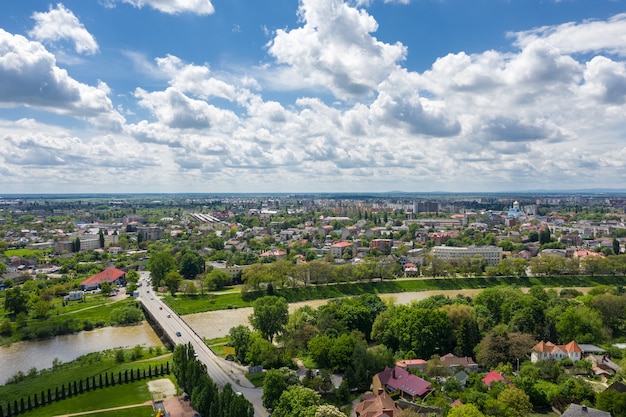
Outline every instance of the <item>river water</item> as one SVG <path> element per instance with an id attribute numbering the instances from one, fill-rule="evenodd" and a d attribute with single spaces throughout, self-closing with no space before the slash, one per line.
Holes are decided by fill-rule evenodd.
<path id="1" fill-rule="evenodd" d="M 68 335 L 58 336 L 52 339 L 23 342 L 18 342 L 8 346 L 0 346 L 0 384 L 4 384 L 10 377 L 21 371 L 25 373 L 30 369 L 34 367 L 39 370 L 52 367 L 53 360 L 57 358 L 63 362 L 68 362 L 88 353 L 123 347 L 133 347 L 139 344 L 146 347 L 163 345 L 158 336 L 146 321 L 139 325 L 119 327 L 106 327 Z"/>

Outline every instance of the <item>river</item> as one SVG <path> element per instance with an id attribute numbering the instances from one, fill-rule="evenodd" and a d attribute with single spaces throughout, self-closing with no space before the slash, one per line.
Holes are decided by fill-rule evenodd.
<path id="1" fill-rule="evenodd" d="M 122 347 L 132 347 L 138 344 L 146 347 L 163 345 L 158 336 L 146 321 L 139 325 L 119 327 L 106 327 L 78 333 L 60 336 L 51 339 L 21 342 L 14 343 L 8 346 L 0 346 L 0 384 L 4 384 L 10 377 L 21 371 L 25 373 L 30 369 L 34 367 L 39 370 L 52 367 L 53 361 L 56 357 L 63 362 L 68 362 L 89 353 Z"/>

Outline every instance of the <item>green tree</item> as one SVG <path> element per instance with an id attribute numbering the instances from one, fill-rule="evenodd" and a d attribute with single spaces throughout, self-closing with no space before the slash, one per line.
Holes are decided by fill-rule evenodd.
<path id="1" fill-rule="evenodd" d="M 602 322 L 599 312 L 583 305 L 569 306 L 563 311 L 559 309 L 552 310 L 549 314 L 556 322 L 555 326 L 559 336 L 559 340 L 565 343 L 575 339 L 578 343 L 596 343 L 603 340 L 602 329 Z"/>
<path id="2" fill-rule="evenodd" d="M 613 390 L 607 389 L 596 395 L 596 406 L 598 409 L 610 412 L 613 417 L 626 417 L 626 393 L 620 392 Z"/>
<path id="3" fill-rule="evenodd" d="M 245 362 L 246 357 L 252 338 L 251 333 L 248 327 L 243 325 L 239 325 L 229 329 L 230 343 L 235 349 L 235 355 L 240 362 Z"/>
<path id="4" fill-rule="evenodd" d="M 160 286 L 161 286 L 168 272 L 176 269 L 176 262 L 173 256 L 167 251 L 161 251 L 163 252 L 154 253 L 148 261 L 146 267 L 151 273 L 151 278 L 152 284 L 155 290 Z"/>
<path id="5" fill-rule="evenodd" d="M 539 234 L 539 243 L 542 245 L 551 242 L 551 233 L 549 228 L 547 227 L 546 227 L 540 231 Z"/>
<path id="6" fill-rule="evenodd" d="M 502 402 L 507 408 L 506 417 L 526 417 L 532 410 L 533 406 L 527 394 L 523 391 L 515 387 L 508 387 L 501 392 L 498 396 L 498 401 Z"/>
<path id="7" fill-rule="evenodd" d="M 46 301 L 42 299 L 38 299 L 33 305 L 33 314 L 35 318 L 41 319 L 46 318 L 49 316 L 49 311 L 50 313 L 51 306 L 50 302 Z"/>
<path id="8" fill-rule="evenodd" d="M 616 255 L 618 255 L 621 253 L 620 249 L 620 245 L 619 241 L 615 238 L 614 237 L 612 244 L 613 253 Z"/>
<path id="9" fill-rule="evenodd" d="M 474 404 L 464 404 L 457 407 L 452 408 L 446 417 L 486 417 Z"/>
<path id="10" fill-rule="evenodd" d="M 12 335 L 13 331 L 11 323 L 9 319 L 4 319 L 0 324 L 0 335 L 1 335 L 5 337 L 9 337 Z"/>
<path id="11" fill-rule="evenodd" d="M 26 313 L 28 312 L 28 295 L 22 291 L 21 287 L 15 287 L 5 291 L 4 309 L 16 316 L 21 312 Z"/>
<path id="12" fill-rule="evenodd" d="M 166 275 L 164 281 L 165 285 L 168 287 L 168 290 L 173 297 L 174 297 L 184 279 L 182 277 L 176 270 L 170 270 Z"/>
<path id="13" fill-rule="evenodd" d="M 220 290 L 232 283 L 232 279 L 231 275 L 226 272 L 219 269 L 213 269 L 206 275 L 205 279 L 206 285 L 209 290 Z"/>
<path id="14" fill-rule="evenodd" d="M 180 272 L 185 279 L 194 279 L 199 274 L 204 271 L 204 259 L 195 252 L 188 251 L 183 254 L 180 260 Z"/>
<path id="15" fill-rule="evenodd" d="M 266 372 L 263 384 L 263 392 L 262 396 L 263 406 L 268 409 L 272 409 L 277 405 L 281 395 L 288 386 L 282 371 L 278 369 L 271 369 Z"/>
<path id="16" fill-rule="evenodd" d="M 111 283 L 107 282 L 104 282 L 100 284 L 100 286 L 101 294 L 105 297 L 109 297 L 111 294 L 113 290 L 113 287 Z"/>
<path id="17" fill-rule="evenodd" d="M 283 392 L 273 413 L 272 414 L 273 417 L 315 417 L 318 408 L 322 403 L 320 394 L 311 389 L 297 385 L 289 387 Z"/>
<path id="18" fill-rule="evenodd" d="M 105 244 L 105 239 L 103 229 L 100 229 L 98 234 L 99 236 L 99 246 L 100 248 L 104 248 Z"/>
<path id="19" fill-rule="evenodd" d="M 249 320 L 254 329 L 258 330 L 268 341 L 272 342 L 275 335 L 282 332 L 288 321 L 288 305 L 286 300 L 282 297 L 270 296 L 265 296 L 254 301 L 253 306 L 253 313 L 249 316 Z"/>

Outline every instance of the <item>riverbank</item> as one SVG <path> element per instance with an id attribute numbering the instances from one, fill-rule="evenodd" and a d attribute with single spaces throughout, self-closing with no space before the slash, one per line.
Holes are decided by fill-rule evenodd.
<path id="1" fill-rule="evenodd" d="M 144 321 L 137 325 L 116 327 L 105 327 L 92 330 L 54 337 L 49 339 L 17 342 L 4 346 L 0 346 L 0 384 L 4 383 L 11 377 L 19 372 L 27 373 L 33 368 L 40 370 L 52 367 L 55 359 L 63 363 L 71 362 L 81 356 L 109 349 L 122 348 L 130 348 L 137 345 L 163 349 L 163 344 L 150 325 Z"/>

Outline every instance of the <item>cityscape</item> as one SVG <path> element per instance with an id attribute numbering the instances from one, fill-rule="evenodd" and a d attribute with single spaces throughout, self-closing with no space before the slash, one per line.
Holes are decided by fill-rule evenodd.
<path id="1" fill-rule="evenodd" d="M 4 1 L 0 7 L 0 417 L 626 417 L 626 0 L 274 0 L 263 2 L 251 0 L 64 0 L 57 2 Z"/>
<path id="2" fill-rule="evenodd" d="M 208 415 L 294 415 L 295 398 L 305 398 L 306 407 L 324 416 L 365 415 L 374 409 L 400 416 L 427 415 L 495 415 L 491 408 L 517 410 L 518 415 L 551 415 L 585 407 L 619 416 L 626 295 L 622 294 L 626 270 L 626 193 L 597 191 L 582 193 L 402 194 L 154 194 L 6 195 L 0 197 L 0 295 L 4 316 L 0 323 L 2 398 L 15 398 L 0 403 L 1 415 L 49 415 L 53 407 L 94 407 L 79 399 L 126 384 L 150 386 L 150 403 L 131 405 L 133 415 L 172 413 Z M 86 362 L 93 366 L 75 388 L 76 379 L 36 392 L 33 388 Z M 134 367 L 147 362 L 147 368 L 102 375 L 100 367 Z M 233 414 L 216 414 L 213 405 L 232 401 Z M 167 375 L 180 387 L 154 388 Z"/>

